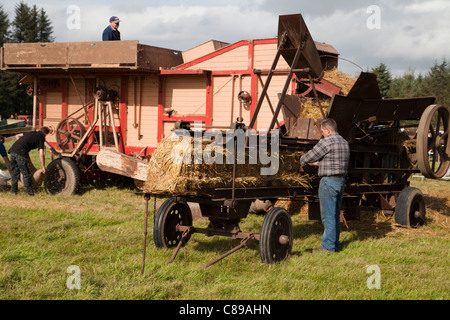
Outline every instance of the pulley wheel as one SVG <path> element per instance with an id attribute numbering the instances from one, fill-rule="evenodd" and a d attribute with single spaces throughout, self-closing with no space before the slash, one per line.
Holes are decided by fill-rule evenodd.
<path id="1" fill-rule="evenodd" d="M 188 226 L 192 226 L 192 214 L 189 205 L 183 201 L 176 201 L 172 198 L 165 201 L 158 210 L 156 215 L 153 232 L 154 241 L 157 248 L 167 248 L 176 247 L 181 239 L 183 233 L 177 230 L 177 225 Z M 184 239 L 186 242 L 190 239 L 188 237 Z"/>
<path id="2" fill-rule="evenodd" d="M 417 143 L 416 148 L 418 164 L 421 173 L 427 178 L 431 178 L 438 179 L 443 177 L 446 173 L 450 164 L 450 154 L 449 135 L 450 113 L 449 108 L 439 105 L 430 105 L 423 113 L 420 120 L 417 133 Z"/>
<path id="3" fill-rule="evenodd" d="M 59 147 L 64 151 L 73 151 L 75 148 L 75 144 L 79 144 L 86 132 L 85 128 L 77 119 L 71 118 L 67 118 L 59 122 L 56 129 L 56 140 Z"/>
<path id="4" fill-rule="evenodd" d="M 285 261 L 289 256 L 292 249 L 293 241 L 293 228 L 291 219 L 289 214 L 285 209 L 278 207 L 274 207 L 269 211 L 265 217 L 261 228 L 259 246 L 260 255 L 262 262 L 269 264 Z"/>

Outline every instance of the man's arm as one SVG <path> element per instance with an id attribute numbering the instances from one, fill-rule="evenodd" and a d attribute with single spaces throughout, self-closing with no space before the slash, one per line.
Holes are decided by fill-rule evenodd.
<path id="1" fill-rule="evenodd" d="M 322 139 L 309 151 L 300 158 L 301 165 L 303 166 L 306 164 L 314 165 L 318 165 L 318 161 L 319 161 L 326 155 L 328 151 L 324 142 L 324 139 Z"/>
<path id="2" fill-rule="evenodd" d="M 44 173 L 46 172 L 45 163 L 45 158 L 44 149 L 39 149 L 39 152 L 40 160 L 43 172 Z"/>
<path id="3" fill-rule="evenodd" d="M 8 155 L 3 143 L 4 141 L 3 137 L 0 137 L 0 154 L 4 160 L 5 163 L 9 172 L 11 173 L 10 162 Z"/>
<path id="4" fill-rule="evenodd" d="M 3 158 L 9 172 L 11 175 L 11 170 L 9 157 L 8 156 L 4 156 Z"/>

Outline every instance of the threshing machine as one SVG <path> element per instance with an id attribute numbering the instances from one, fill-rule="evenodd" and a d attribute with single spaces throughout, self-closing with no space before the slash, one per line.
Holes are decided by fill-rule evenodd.
<path id="1" fill-rule="evenodd" d="M 395 215 L 396 223 L 410 227 L 421 226 L 425 220 L 425 200 L 419 189 L 410 187 L 408 179 L 414 174 L 420 173 L 427 178 L 440 179 L 449 169 L 449 108 L 435 104 L 435 97 L 422 97 L 403 99 L 382 99 L 375 75 L 362 72 L 348 95 L 333 94 L 328 110 L 323 111 L 324 118 L 332 118 L 337 121 L 339 133 L 349 142 L 351 153 L 343 203 L 343 212 L 346 219 L 359 218 L 361 205 L 380 207 L 386 214 Z M 255 240 L 259 241 L 260 256 L 263 262 L 268 263 L 283 261 L 289 256 L 293 242 L 293 228 L 289 213 L 284 209 L 275 205 L 280 198 L 294 201 L 308 198 L 310 219 L 320 218 L 318 194 L 319 180 L 316 175 L 311 188 L 288 186 L 254 187 L 237 188 L 233 182 L 232 188 L 217 188 L 210 190 L 208 196 L 195 196 L 184 194 L 176 194 L 164 202 L 157 212 L 153 232 L 154 242 L 158 248 L 177 247 L 173 257 L 194 233 L 225 236 L 241 240 L 240 244 L 209 265 Z M 279 95 L 279 101 L 274 109 L 269 129 L 281 128 L 280 147 L 307 152 L 322 138 L 318 127 L 323 119 L 299 119 L 302 107 L 299 96 L 287 94 L 292 77 L 315 88 L 322 78 L 323 68 L 312 38 L 301 15 L 279 16 L 278 50 L 249 124 L 235 123 L 234 128 L 252 129 L 258 118 L 260 109 L 280 58 L 284 58 L 290 67 L 283 90 Z M 259 234 L 241 232 L 238 222 L 247 216 L 250 208 L 267 211 Z M 207 217 L 210 221 L 208 228 L 197 228 L 192 226 L 192 215 L 189 203 L 198 203 L 203 217 Z M 277 121 L 282 111 L 284 122 Z M 147 206 L 151 194 L 146 194 Z M 233 181 L 237 178 L 233 173 Z"/>

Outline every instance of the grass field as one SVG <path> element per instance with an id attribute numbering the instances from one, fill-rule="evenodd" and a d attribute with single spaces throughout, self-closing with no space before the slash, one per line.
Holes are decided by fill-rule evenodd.
<path id="1" fill-rule="evenodd" d="M 374 211 L 364 211 L 361 221 L 348 221 L 348 229 L 342 224 L 341 240 L 344 250 L 335 254 L 311 254 L 310 249 L 320 246 L 323 225 L 317 221 L 309 221 L 306 215 L 298 214 L 292 216 L 295 240 L 291 257 L 282 264 L 266 265 L 261 263 L 256 242 L 206 269 L 202 266 L 239 244 L 239 240 L 194 234 L 172 264 L 166 265 L 174 250 L 156 250 L 152 235 L 154 211 L 150 212 L 145 274 L 141 276 L 144 216 L 144 200 L 133 188 L 120 184 L 84 186 L 80 195 L 70 197 L 49 195 L 41 191 L 31 198 L 22 192 L 13 197 L 6 191 L 0 193 L 0 299 L 68 299 L 146 299 L 159 300 L 204 299 L 235 300 L 362 299 L 372 300 L 401 299 L 448 300 L 450 296 L 449 266 L 450 194 L 449 181 L 423 181 L 412 181 L 412 185 L 421 189 L 426 196 L 427 212 L 427 225 L 418 229 L 407 229 L 396 225 L 393 221 Z M 250 215 L 240 223 L 242 231 L 258 233 L 264 216 Z M 379 289 L 370 289 L 374 275 L 372 267 L 378 266 L 380 278 Z M 207 226 L 207 219 L 194 220 L 194 226 Z M 70 282 L 74 275 L 79 275 L 79 289 L 73 287 L 76 282 Z M 74 274 L 71 265 L 79 268 Z M 6 169 L 1 161 L 0 169 Z"/>

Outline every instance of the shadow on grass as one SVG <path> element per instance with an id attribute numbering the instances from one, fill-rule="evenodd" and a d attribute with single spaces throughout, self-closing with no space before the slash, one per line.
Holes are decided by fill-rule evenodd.
<path id="1" fill-rule="evenodd" d="M 383 238 L 394 229 L 391 221 L 383 222 L 377 221 L 376 210 L 368 210 L 364 209 L 361 213 L 361 220 L 347 221 L 348 228 L 344 223 L 341 223 L 341 244 L 343 251 L 352 241 L 361 241 L 372 238 Z M 202 252 L 211 252 L 216 253 L 218 257 L 232 249 L 240 244 L 240 240 L 217 236 L 205 238 L 201 236 L 194 234 L 186 246 L 191 245 L 193 249 Z M 323 226 L 321 221 L 307 221 L 299 223 L 293 225 L 294 241 L 301 241 L 314 236 L 319 242 L 323 233 Z M 300 256 L 306 253 L 311 252 L 312 248 L 308 248 L 300 250 L 296 247 L 291 253 L 291 255 Z M 246 247 L 251 250 L 259 251 L 259 242 L 255 241 Z M 344 238 L 342 233 L 346 233 Z"/>
<path id="2" fill-rule="evenodd" d="M 430 209 L 438 212 L 448 217 L 450 216 L 450 208 L 447 203 L 449 201 L 445 198 L 443 198 L 437 197 L 424 195 L 424 197 L 427 209 Z"/>
<path id="3" fill-rule="evenodd" d="M 369 239 L 382 239 L 400 227 L 394 223 L 394 215 L 384 215 L 380 210 L 371 208 L 361 208 L 360 219 L 348 221 L 340 224 L 341 230 L 341 245 L 343 250 L 354 241 L 363 241 Z M 194 234 L 188 244 L 194 250 L 201 252 L 209 252 L 217 254 L 218 257 L 239 245 L 241 240 L 222 236 L 206 237 L 202 235 Z M 313 237 L 319 246 L 323 232 L 323 225 L 321 221 L 308 220 L 303 214 L 300 222 L 296 222 L 293 227 L 294 241 L 304 241 L 309 238 Z M 427 210 L 434 210 L 448 217 L 450 214 L 450 209 L 445 198 L 425 196 Z M 294 249 L 290 254 L 294 256 L 300 256 L 306 253 L 311 252 L 312 248 L 300 249 L 294 245 Z M 247 246 L 247 250 L 259 251 L 259 242 L 255 241 Z M 428 217 L 427 222 L 432 221 Z M 245 229 L 241 231 L 247 232 Z"/>
<path id="4" fill-rule="evenodd" d="M 134 183 L 134 180 L 131 178 L 120 176 L 115 177 L 111 178 L 104 179 L 106 178 L 93 179 L 89 181 L 83 180 L 79 193 L 81 195 L 92 190 L 105 190 L 110 188 L 115 187 L 120 190 L 134 190 L 139 191 Z"/>
<path id="5" fill-rule="evenodd" d="M 386 237 L 386 235 L 392 232 L 394 228 L 393 225 L 393 217 L 383 217 L 384 221 L 380 221 L 379 216 L 379 211 L 377 210 L 364 208 L 361 211 L 360 219 L 343 222 L 340 223 L 341 238 L 341 250 L 344 250 L 351 243 L 355 241 L 363 241 L 367 239 L 380 239 Z M 323 232 L 323 225 L 321 221 L 310 221 L 306 224 L 301 224 L 294 226 L 294 235 L 295 239 L 305 239 L 311 236 L 319 236 L 321 240 Z M 309 248 L 305 251 L 311 252 L 313 248 Z M 300 255 L 304 252 L 298 252 Z"/>

